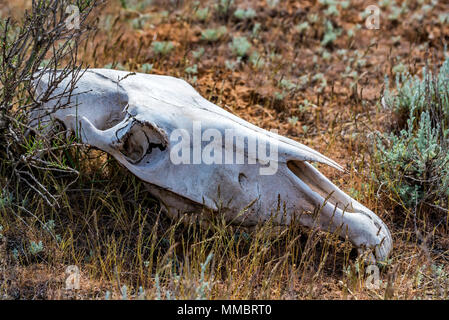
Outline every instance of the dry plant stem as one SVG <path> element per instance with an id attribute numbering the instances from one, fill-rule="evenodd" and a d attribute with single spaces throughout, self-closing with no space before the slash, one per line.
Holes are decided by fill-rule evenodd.
<path id="1" fill-rule="evenodd" d="M 66 77 L 70 77 L 71 80 L 58 96 L 53 96 L 52 99 L 59 100 L 70 97 L 81 74 L 81 65 L 78 61 L 79 46 L 82 42 L 89 29 L 87 21 L 89 15 L 102 1 L 92 1 L 80 9 L 79 22 L 79 28 L 67 28 L 68 15 L 66 11 L 71 1 L 54 1 L 33 0 L 30 11 L 26 12 L 21 26 L 16 22 L 8 18 L 1 24 L 2 36 L 0 50 L 0 130 L 4 132 L 1 139 L 3 147 L 1 151 L 11 167 L 10 178 L 7 183 L 6 188 L 17 179 L 18 183 L 23 183 L 40 195 L 50 205 L 58 205 L 58 200 L 47 187 L 40 183 L 40 176 L 42 172 L 50 170 L 78 176 L 77 170 L 60 163 L 60 152 L 74 145 L 57 138 L 61 145 L 54 147 L 54 141 L 57 136 L 51 132 L 42 132 L 43 128 L 34 126 L 37 120 L 30 117 L 43 101 L 48 101 L 53 92 Z M 41 76 L 50 74 L 49 85 L 39 98 L 35 99 L 32 83 L 40 82 Z M 39 147 L 34 143 L 31 134 L 39 138 Z M 55 109 L 64 108 L 64 105 L 56 104 Z"/>

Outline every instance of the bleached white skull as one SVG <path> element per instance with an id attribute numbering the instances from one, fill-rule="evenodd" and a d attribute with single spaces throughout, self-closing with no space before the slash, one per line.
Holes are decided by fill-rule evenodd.
<path id="1" fill-rule="evenodd" d="M 186 213 L 194 215 L 206 207 L 211 214 L 221 213 L 229 221 L 244 226 L 251 226 L 270 220 L 279 226 L 288 225 L 294 220 L 305 226 L 339 234 L 349 239 L 359 250 L 372 249 L 378 261 L 386 259 L 392 248 L 392 239 L 388 228 L 378 216 L 339 189 L 308 162 L 320 162 L 341 170 L 338 164 L 317 152 L 295 141 L 257 127 L 224 110 L 203 98 L 185 81 L 171 77 L 101 69 L 89 69 L 83 74 L 71 96 L 71 105 L 41 118 L 41 123 L 56 119 L 64 123 L 67 129 L 76 131 L 82 142 L 107 152 L 135 175 L 147 183 L 150 192 L 159 199 L 172 218 Z M 46 76 L 35 83 L 37 98 L 47 88 Z M 32 115 L 36 119 L 43 111 L 54 109 L 55 101 L 43 103 L 42 109 Z M 66 79 L 58 87 L 61 91 L 68 86 L 70 79 Z M 58 89 L 52 95 L 58 96 Z"/>

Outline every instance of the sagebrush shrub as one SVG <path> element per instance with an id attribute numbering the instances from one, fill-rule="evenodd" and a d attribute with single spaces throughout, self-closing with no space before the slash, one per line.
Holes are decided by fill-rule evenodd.
<path id="1" fill-rule="evenodd" d="M 386 89 L 383 102 L 384 107 L 390 110 L 397 121 L 390 132 L 381 136 L 377 141 L 377 157 L 379 168 L 377 175 L 380 184 L 388 190 L 395 200 L 407 209 L 415 210 L 424 210 L 428 212 L 447 212 L 449 191 L 449 58 L 435 74 L 424 68 L 422 79 L 405 74 L 396 77 L 396 89 L 394 93 Z M 388 79 L 386 86 L 388 88 Z"/>

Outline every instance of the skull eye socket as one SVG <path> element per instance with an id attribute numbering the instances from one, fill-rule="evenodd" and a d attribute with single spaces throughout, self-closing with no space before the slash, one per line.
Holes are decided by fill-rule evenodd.
<path id="1" fill-rule="evenodd" d="M 141 131 L 136 133 L 132 133 L 128 135 L 125 139 L 123 146 L 120 151 L 127 158 L 133 162 L 139 161 L 146 153 L 145 147 L 146 143 L 146 140 Z"/>
<path id="2" fill-rule="evenodd" d="M 140 122 L 133 125 L 129 130 L 122 138 L 119 150 L 126 158 L 130 162 L 134 164 L 138 163 L 143 160 L 146 156 L 152 153 L 156 148 L 163 152 L 167 147 L 167 142 L 165 132 L 150 124 L 146 123 L 140 123 Z"/>

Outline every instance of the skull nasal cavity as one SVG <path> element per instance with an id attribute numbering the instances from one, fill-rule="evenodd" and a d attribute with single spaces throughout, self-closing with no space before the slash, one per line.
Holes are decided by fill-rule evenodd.
<path id="1" fill-rule="evenodd" d="M 288 168 L 304 183 L 314 192 L 324 199 L 332 205 L 337 207 L 346 212 L 354 212 L 351 203 L 351 199 L 341 192 L 336 186 L 329 182 L 321 175 L 317 171 L 312 169 L 313 167 L 309 164 L 303 161 L 290 160 L 287 163 Z"/>

